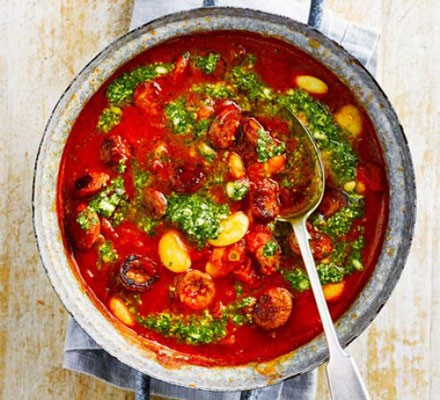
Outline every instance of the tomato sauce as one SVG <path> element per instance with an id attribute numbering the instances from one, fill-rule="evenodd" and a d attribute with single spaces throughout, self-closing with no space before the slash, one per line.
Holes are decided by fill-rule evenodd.
<path id="1" fill-rule="evenodd" d="M 354 180 L 337 184 L 329 174 L 329 185 L 346 196 L 346 188 L 362 198 L 363 214 L 352 223 L 348 233 L 331 238 L 334 252 L 339 239 L 351 243 L 362 234 L 361 269 L 344 274 L 342 295 L 328 302 L 332 318 L 337 319 L 349 308 L 371 275 L 382 247 L 388 216 L 388 190 L 381 148 L 370 120 L 348 87 L 329 70 L 297 48 L 279 40 L 248 32 L 226 31 L 183 36 L 149 49 L 124 65 L 103 85 L 83 108 L 67 140 L 60 168 L 58 184 L 58 215 L 66 246 L 71 256 L 71 263 L 93 301 L 105 314 L 115 314 L 108 304 L 113 297 L 120 298 L 134 315 L 128 325 L 141 336 L 191 356 L 192 363 L 207 365 L 233 365 L 269 360 L 298 348 L 323 332 L 311 290 L 294 290 L 279 270 L 302 265 L 299 255 L 287 249 L 288 255 L 282 255 L 277 272 L 265 274 L 257 262 L 255 253 L 246 253 L 259 277 L 259 286 L 240 281 L 232 272 L 220 277 L 214 276 L 215 294 L 206 308 L 214 317 L 221 307 L 226 307 L 243 297 L 250 296 L 259 301 L 269 287 L 284 288 L 293 296 L 292 308 L 286 323 L 273 329 L 263 329 L 254 322 L 234 325 L 229 319 L 226 325 L 227 335 L 214 341 L 192 343 L 140 323 L 136 316 L 145 317 L 163 312 L 179 315 L 199 315 L 204 311 L 192 308 L 178 298 L 179 278 L 188 272 L 175 272 L 164 264 L 164 258 L 159 254 L 158 243 L 167 231 L 177 231 L 184 242 L 191 261 L 190 270 L 205 271 L 216 247 L 205 243 L 202 247 L 186 235 L 179 223 L 159 220 L 151 232 L 139 228 L 137 211 L 130 211 L 117 223 L 98 212 L 100 235 L 88 249 L 78 249 L 69 227 L 79 203 L 88 204 L 99 192 L 83 199 L 77 196 L 78 180 L 90 171 L 107 174 L 109 178 L 101 189 L 105 190 L 113 179 L 123 175 L 126 200 L 131 204 L 143 189 L 140 171 L 148 175 L 148 184 L 168 199 L 168 206 L 173 195 L 190 195 L 199 191 L 198 175 L 205 186 L 214 176 L 220 175 L 219 181 L 211 184 L 207 193 L 219 203 L 227 203 L 231 214 L 241 211 L 249 217 L 249 227 L 243 240 L 249 246 L 249 232 L 270 222 L 252 214 L 252 199 L 248 193 L 244 199 L 232 202 L 224 188 L 228 170 L 224 168 L 217 174 L 216 168 L 232 151 L 240 155 L 245 165 L 248 178 L 251 163 L 257 167 L 267 164 L 257 162 L 254 148 L 247 142 L 237 143 L 243 127 L 237 128 L 233 142 L 225 148 L 213 145 L 212 126 L 221 114 L 236 113 L 227 102 L 228 98 L 205 103 L 211 108 L 207 133 L 191 141 L 187 133 L 177 134 L 170 128 L 166 105 L 183 96 L 190 104 L 192 95 L 199 102 L 200 95 L 193 91 L 194 86 L 225 81 L 225 74 L 231 74 L 231 65 L 241 65 L 241 58 L 252 54 L 257 61 L 251 62 L 252 70 L 268 88 L 277 93 L 284 93 L 290 89 L 298 90 L 297 76 L 314 76 L 327 85 L 326 93 L 309 93 L 311 101 L 320 101 L 333 116 L 346 104 L 355 105 L 358 110 L 362 131 L 347 141 L 358 158 Z M 123 74 L 153 63 L 173 64 L 168 71 L 153 78 L 160 89 L 151 86 L 140 95 L 134 92 L 135 99 L 116 107 L 123 110 L 119 122 L 105 132 L 97 128 L 103 111 L 110 106 L 106 91 L 110 83 Z M 121 263 L 133 254 L 145 257 L 154 265 L 157 278 L 145 291 L 133 291 L 120 284 Z M 102 141 L 105 136 L 121 137 L 127 148 L 127 161 L 122 172 L 102 159 Z M 256 118 L 268 132 L 283 131 L 277 118 L 264 111 L 257 115 L 253 109 L 246 111 L 244 103 L 234 100 L 242 109 L 239 124 L 243 125 L 243 118 Z M 199 58 L 208 54 L 219 54 L 214 71 L 210 73 L 209 66 L 197 67 Z M 103 261 L 99 248 L 107 241 L 117 253 L 117 260 Z M 216 151 L 216 158 L 210 165 L 199 147 L 201 139 Z M 182 65 L 182 75 L 176 66 L 184 53 L 190 53 L 189 66 Z M 285 136 L 269 137 L 269 149 Z M 288 159 L 289 146 L 286 151 L 279 147 L 279 156 Z M 318 261 L 324 266 L 332 259 L 330 255 Z M 161 147 L 165 146 L 166 152 L 154 160 Z M 149 98 L 143 103 L 136 98 L 141 95 Z M 103 219 L 110 220 L 110 227 L 105 229 Z M 276 174 L 271 179 L 281 186 Z M 255 311 L 244 310 L 255 318 Z M 228 116 L 225 123 L 230 123 L 232 117 Z M 276 157 L 276 148 L 270 159 Z M 145 205 L 136 206 L 144 211 Z"/>

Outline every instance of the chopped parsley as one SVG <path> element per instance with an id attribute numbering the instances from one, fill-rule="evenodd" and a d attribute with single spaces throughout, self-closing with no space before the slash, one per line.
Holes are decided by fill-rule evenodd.
<path id="1" fill-rule="evenodd" d="M 104 263 L 110 263 L 116 261 L 118 258 L 118 254 L 114 248 L 112 242 L 110 241 L 106 241 L 102 244 L 101 244 L 98 250 L 99 260 Z"/>
<path id="2" fill-rule="evenodd" d="M 258 78 L 260 77 L 248 67 L 244 66 L 237 66 L 232 69 L 231 78 L 230 78 L 233 84 L 238 90 L 242 92 L 248 96 L 250 101 L 270 101 L 274 99 L 274 91 L 264 85 L 262 81 Z"/>
<path id="3" fill-rule="evenodd" d="M 190 195 L 173 195 L 168 198 L 168 205 L 165 217 L 173 223 L 191 239 L 197 243 L 199 247 L 203 247 L 207 239 L 217 239 L 221 229 L 220 221 L 229 215 L 230 211 L 227 205 L 217 203 L 205 196 L 196 194 Z"/>
<path id="4" fill-rule="evenodd" d="M 165 106 L 165 113 L 168 119 L 173 133 L 178 134 L 185 134 L 190 133 L 193 126 L 195 122 L 195 114 L 187 109 L 185 100 L 182 96 L 176 100 L 171 102 Z"/>
<path id="5" fill-rule="evenodd" d="M 78 221 L 77 222 L 83 230 L 87 230 L 91 228 L 91 226 L 95 225 L 99 223 L 99 219 L 97 218 L 95 213 L 93 213 L 88 207 L 78 214 L 76 221 Z"/>
<path id="6" fill-rule="evenodd" d="M 239 201 L 244 199 L 247 194 L 249 190 L 249 184 L 248 182 L 240 181 L 231 181 L 226 184 L 226 193 L 229 198 L 235 201 Z"/>
<path id="7" fill-rule="evenodd" d="M 213 149 L 207 144 L 205 142 L 201 142 L 198 146 L 198 149 L 200 153 L 205 159 L 209 164 L 211 164 L 217 156 L 217 152 Z"/>
<path id="8" fill-rule="evenodd" d="M 297 115 L 301 113 L 305 118 L 307 127 L 315 139 L 318 146 L 323 153 L 323 160 L 330 160 L 326 164 L 331 170 L 333 176 L 337 182 L 342 184 L 351 181 L 355 180 L 358 158 L 351 146 L 345 134 L 337 124 L 329 110 L 325 105 L 314 99 L 303 90 L 288 90 L 285 95 L 279 96 L 278 101 L 280 105 L 285 107 L 292 112 Z"/>
<path id="9" fill-rule="evenodd" d="M 337 283 L 341 281 L 344 277 L 346 273 L 345 269 L 331 262 L 327 264 L 320 264 L 317 266 L 317 270 L 320 281 L 322 285 L 329 283 Z"/>
<path id="10" fill-rule="evenodd" d="M 120 123 L 122 115 L 122 109 L 118 107 L 112 106 L 111 107 L 105 108 L 102 112 L 100 116 L 97 124 L 97 128 L 105 133 L 109 132 L 112 128 Z"/>
<path id="11" fill-rule="evenodd" d="M 258 162 L 267 162 L 271 158 L 277 155 L 283 154 L 286 150 L 285 143 L 281 142 L 277 145 L 272 137 L 268 133 L 263 130 L 258 131 L 258 136 L 256 150 L 258 157 Z"/>
<path id="12" fill-rule="evenodd" d="M 194 124 L 194 132 L 195 137 L 200 138 L 206 135 L 209 127 L 211 123 L 211 120 L 209 119 L 201 119 L 203 120 L 196 121 Z"/>
<path id="13" fill-rule="evenodd" d="M 363 266 L 363 261 L 362 252 L 365 245 L 365 239 L 363 235 L 360 235 L 359 238 L 354 241 L 351 247 L 351 251 L 350 255 L 348 259 L 348 263 L 347 268 L 350 273 L 356 271 L 362 271 L 364 267 Z"/>
<path id="14" fill-rule="evenodd" d="M 273 257 L 279 248 L 278 244 L 273 240 L 269 240 L 263 247 L 263 256 L 266 257 Z"/>
<path id="15" fill-rule="evenodd" d="M 220 317 L 216 318 L 206 309 L 200 314 L 195 314 L 187 315 L 165 312 L 149 315 L 145 317 L 138 317 L 137 321 L 142 325 L 161 333 L 167 337 L 173 337 L 182 342 L 193 345 L 197 345 L 215 343 L 224 338 L 227 334 L 228 320 L 236 325 L 241 326 L 252 322 L 252 308 L 256 302 L 255 297 L 244 297 L 233 302 L 223 309 Z"/>
<path id="16" fill-rule="evenodd" d="M 348 198 L 348 204 L 335 214 L 327 218 L 319 214 L 314 214 L 311 220 L 312 224 L 320 231 L 326 233 L 334 238 L 338 238 L 348 233 L 350 230 L 354 221 L 363 216 L 364 210 L 364 202 L 363 197 L 353 192 L 347 194 Z"/>
<path id="17" fill-rule="evenodd" d="M 128 207 L 128 201 L 125 190 L 123 178 L 120 176 L 112 180 L 110 184 L 90 201 L 88 207 L 89 210 L 94 211 L 106 218 L 111 218 L 114 225 L 120 224 L 125 217 Z"/>
<path id="18" fill-rule="evenodd" d="M 240 326 L 252 323 L 253 319 L 252 316 L 252 312 L 253 308 L 256 303 L 256 298 L 248 296 L 237 300 L 228 305 L 224 311 L 224 315 L 225 315 L 230 319 L 233 324 Z"/>
<path id="19" fill-rule="evenodd" d="M 227 332 L 227 319 L 223 318 L 215 319 L 206 309 L 202 315 L 190 315 L 186 316 L 169 313 L 160 313 L 138 318 L 138 322 L 145 327 L 152 329 L 162 334 L 167 337 L 173 337 L 182 342 L 193 345 L 205 344 L 218 342 L 226 336 Z"/>
<path id="20" fill-rule="evenodd" d="M 233 98 L 235 97 L 235 93 L 233 87 L 225 82 L 218 82 L 214 84 L 206 84 L 204 90 L 205 93 L 209 96 L 214 99 L 218 99 Z"/>
<path id="21" fill-rule="evenodd" d="M 174 64 L 156 63 L 135 68 L 133 71 L 124 73 L 109 84 L 106 90 L 106 96 L 111 106 L 122 106 L 128 104 L 132 101 L 132 97 L 135 90 L 138 85 L 143 82 L 152 80 L 161 75 L 166 74 L 172 71 L 174 67 Z"/>
<path id="22" fill-rule="evenodd" d="M 290 283 L 292 289 L 301 292 L 310 289 L 310 283 L 306 271 L 300 268 L 295 268 L 292 270 L 282 270 L 282 274 L 285 280 Z"/>
<path id="23" fill-rule="evenodd" d="M 138 165 L 133 163 L 133 180 L 134 186 L 138 195 L 140 195 L 145 186 L 149 184 L 150 180 L 149 175 L 149 173 L 140 169 Z"/>
<path id="24" fill-rule="evenodd" d="M 242 295 L 243 293 L 243 285 L 242 287 L 241 283 L 237 282 L 234 284 L 234 288 L 236 292 L 236 294 L 238 297 Z"/>
<path id="25" fill-rule="evenodd" d="M 127 166 L 126 164 L 126 160 L 122 159 L 121 159 L 119 163 L 115 168 L 118 173 L 123 174 L 126 170 Z"/>
<path id="26" fill-rule="evenodd" d="M 159 223 L 159 221 L 153 219 L 147 215 L 142 215 L 138 218 L 137 219 L 137 223 L 140 229 L 152 236 L 154 236 L 156 233 L 155 229 Z"/>
<path id="27" fill-rule="evenodd" d="M 212 74 L 216 71 L 217 64 L 220 58 L 220 55 L 216 53 L 210 53 L 206 56 L 202 57 L 200 56 L 196 58 L 196 64 L 204 73 L 208 74 Z"/>

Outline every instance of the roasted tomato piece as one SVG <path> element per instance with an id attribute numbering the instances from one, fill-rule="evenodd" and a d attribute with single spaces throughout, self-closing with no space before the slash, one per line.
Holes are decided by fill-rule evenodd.
<path id="1" fill-rule="evenodd" d="M 175 191 L 181 193 L 192 193 L 198 190 L 201 186 L 205 177 L 204 169 L 202 164 L 192 164 L 188 163 L 175 168 L 173 175 L 170 176 L 170 180 Z"/>
<path id="2" fill-rule="evenodd" d="M 68 221 L 68 232 L 73 246 L 80 250 L 87 250 L 93 247 L 99 237 L 101 229 L 101 226 L 99 218 L 96 212 L 89 210 L 87 203 L 80 203 L 71 214 Z"/>
<path id="3" fill-rule="evenodd" d="M 213 301 L 215 294 L 215 285 L 213 280 L 209 274 L 198 270 L 192 270 L 178 278 L 176 285 L 176 294 L 178 299 L 185 305 L 194 310 L 199 310 L 206 309 Z"/>
<path id="4" fill-rule="evenodd" d="M 283 170 L 286 162 L 286 157 L 283 155 L 279 155 L 271 158 L 265 163 L 265 168 L 267 172 L 268 175 L 271 176 L 280 172 Z"/>
<path id="5" fill-rule="evenodd" d="M 278 187 L 277 183 L 268 179 L 263 179 L 255 183 L 252 183 L 250 189 L 250 205 L 252 213 L 255 217 L 259 218 L 267 222 L 273 220 L 278 216 L 280 211 L 278 195 Z"/>
<path id="6" fill-rule="evenodd" d="M 214 248 L 213 252 L 209 258 L 205 268 L 208 273 L 215 278 L 219 277 L 223 277 L 229 275 L 234 269 L 239 267 L 245 262 L 246 256 L 245 247 L 245 243 L 243 239 L 241 241 L 225 247 Z"/>
<path id="7" fill-rule="evenodd" d="M 273 239 L 258 247 L 255 253 L 255 258 L 257 259 L 261 273 L 265 275 L 271 275 L 276 272 L 280 264 L 280 258 L 281 254 L 279 246 L 277 242 Z"/>
<path id="8" fill-rule="evenodd" d="M 147 187 L 143 191 L 143 203 L 145 206 L 150 217 L 154 219 L 160 219 L 165 215 L 167 207 L 167 200 L 163 193 L 157 190 Z"/>
<path id="9" fill-rule="evenodd" d="M 232 271 L 233 276 L 239 281 L 247 285 L 251 288 L 257 288 L 261 285 L 262 281 L 260 276 L 253 265 L 249 257 L 245 257 L 245 261 Z"/>
<path id="10" fill-rule="evenodd" d="M 330 255 L 334 248 L 332 240 L 329 235 L 317 231 L 309 228 L 310 237 L 311 235 L 310 245 L 315 259 L 320 260 Z M 291 250 L 298 255 L 302 255 L 294 233 L 291 233 L 288 239 L 288 243 Z"/>
<path id="11" fill-rule="evenodd" d="M 110 179 L 109 175 L 103 172 L 86 172 L 83 176 L 77 179 L 74 184 L 75 195 L 80 198 L 85 197 L 90 197 L 95 195 L 103 189 L 106 185 Z"/>
<path id="12" fill-rule="evenodd" d="M 257 141 L 259 137 L 259 133 L 262 129 L 264 132 L 264 128 L 255 118 L 251 117 L 244 117 L 242 120 L 242 128 L 244 135 L 248 142 L 254 146 L 258 145 L 257 144 Z"/>
<path id="13" fill-rule="evenodd" d="M 383 168 L 379 165 L 375 163 L 363 163 L 358 166 L 357 172 L 359 181 L 366 185 L 366 187 L 372 191 L 379 192 L 383 192 L 386 188 L 386 179 L 385 174 Z"/>
<path id="14" fill-rule="evenodd" d="M 291 313 L 293 304 L 292 296 L 287 289 L 279 287 L 267 289 L 258 299 L 254 309 L 253 316 L 255 323 L 264 330 L 272 330 L 285 325 Z"/>
<path id="15" fill-rule="evenodd" d="M 199 107 L 197 111 L 197 119 L 199 120 L 209 118 L 213 115 L 215 111 L 214 108 L 214 103 L 213 101 L 205 100 Z"/>
<path id="16" fill-rule="evenodd" d="M 240 125 L 241 115 L 241 109 L 233 102 L 227 103 L 221 108 L 208 130 L 208 137 L 213 146 L 219 148 L 227 148 L 233 144 L 237 130 Z"/>
<path id="17" fill-rule="evenodd" d="M 107 136 L 102 140 L 100 148 L 100 159 L 106 164 L 112 166 L 119 165 L 127 161 L 132 155 L 131 150 L 129 146 L 121 136 L 117 135 L 110 135 L 112 136 Z"/>
<path id="18" fill-rule="evenodd" d="M 142 110 L 146 113 L 152 115 L 157 115 L 161 113 L 162 107 L 162 89 L 158 82 L 152 81 L 147 81 L 149 82 L 144 82 L 138 85 L 134 92 L 133 97 L 134 102 L 135 106 Z"/>
<path id="19" fill-rule="evenodd" d="M 332 240 L 329 235 L 313 230 L 311 234 L 312 239 L 311 240 L 312 252 L 315 258 L 319 260 L 329 256 L 334 248 Z"/>
<path id="20" fill-rule="evenodd" d="M 339 211 L 347 205 L 347 196 L 342 191 L 333 188 L 327 187 L 324 194 L 323 198 L 318 208 L 318 212 L 325 216 L 325 217 L 329 217 L 333 215 Z"/>
<path id="21" fill-rule="evenodd" d="M 157 269 L 156 271 L 157 264 L 152 260 L 146 256 L 134 255 L 129 255 L 122 264 L 120 270 L 119 277 L 122 284 L 127 290 L 140 292 L 144 291 L 150 287 L 158 278 Z"/>

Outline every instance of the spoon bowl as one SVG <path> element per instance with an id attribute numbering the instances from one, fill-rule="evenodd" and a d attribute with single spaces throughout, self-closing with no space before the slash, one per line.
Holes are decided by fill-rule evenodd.
<path id="1" fill-rule="evenodd" d="M 310 132 L 299 119 L 285 108 L 280 111 L 280 116 L 289 123 L 290 131 L 294 133 L 295 137 L 298 141 L 297 146 L 303 148 L 303 153 L 307 155 L 302 160 L 301 168 L 312 172 L 310 174 L 312 177 L 308 186 L 305 190 L 303 201 L 292 205 L 287 208 L 282 207 L 278 220 L 292 223 L 297 220 L 309 217 L 316 209 L 319 205 L 324 195 L 325 183 L 325 176 L 323 164 L 319 150 Z"/>

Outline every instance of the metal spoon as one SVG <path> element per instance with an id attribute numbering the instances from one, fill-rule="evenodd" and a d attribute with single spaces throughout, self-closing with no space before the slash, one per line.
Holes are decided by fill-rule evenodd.
<path id="1" fill-rule="evenodd" d="M 323 327 L 329 350 L 329 361 L 326 367 L 327 376 L 329 384 L 331 399 L 336 400 L 366 400 L 370 399 L 365 385 L 351 356 L 343 350 L 339 342 L 335 329 L 322 289 L 311 250 L 309 243 L 310 237 L 306 227 L 307 220 L 317 207 L 323 198 L 325 183 L 324 169 L 319 151 L 309 131 L 293 114 L 286 110 L 282 110 L 282 114 L 291 122 L 291 130 L 295 131 L 295 136 L 300 144 L 305 147 L 304 151 L 307 155 L 305 167 L 314 172 L 312 180 L 303 201 L 299 205 L 288 210 L 282 210 L 278 220 L 291 223 L 304 261 Z"/>

